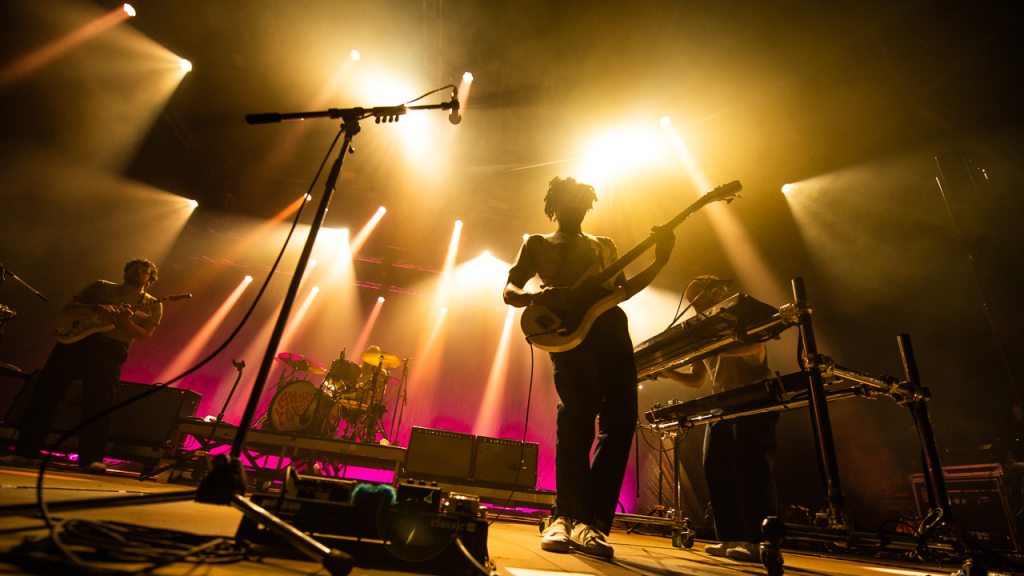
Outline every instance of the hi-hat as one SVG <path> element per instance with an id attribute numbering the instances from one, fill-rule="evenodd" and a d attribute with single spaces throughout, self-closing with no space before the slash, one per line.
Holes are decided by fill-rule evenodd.
<path id="1" fill-rule="evenodd" d="M 362 362 L 370 365 L 377 366 L 379 365 L 385 369 L 394 368 L 400 366 L 402 362 L 400 358 L 396 355 L 384 352 L 364 352 L 361 357 Z"/>
<path id="2" fill-rule="evenodd" d="M 307 358 L 300 354 L 296 353 L 283 352 L 278 354 L 276 360 L 284 364 L 289 367 L 294 371 L 303 372 L 310 374 L 322 375 L 327 373 L 327 369 L 317 361 Z"/>

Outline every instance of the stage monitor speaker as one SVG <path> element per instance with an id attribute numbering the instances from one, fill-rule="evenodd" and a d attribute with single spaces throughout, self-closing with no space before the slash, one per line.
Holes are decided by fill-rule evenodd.
<path id="1" fill-rule="evenodd" d="M 507 439 L 480 436 L 476 438 L 474 454 L 473 482 L 502 487 L 532 490 L 536 488 L 537 478 L 538 444 Z"/>
<path id="2" fill-rule="evenodd" d="M 110 418 L 110 440 L 157 446 L 170 440 L 178 419 L 194 417 L 201 397 L 197 392 L 176 388 L 164 388 L 112 414 Z M 74 381 L 67 394 L 58 402 L 51 428 L 55 432 L 66 432 L 79 424 L 81 417 L 82 388 L 80 382 Z M 5 424 L 16 426 L 20 423 L 29 399 L 37 384 L 38 372 L 25 382 L 5 417 Z M 114 402 L 118 403 L 152 389 L 153 385 L 131 382 L 121 382 L 115 387 Z"/>
<path id="3" fill-rule="evenodd" d="M 965 529 L 971 537 L 989 549 L 1010 552 L 1021 552 L 1020 542 L 1018 537 L 1019 527 L 1013 511 L 1019 504 L 1017 496 L 1020 492 L 1019 478 L 1013 478 L 1014 487 L 1008 486 L 1008 477 L 999 463 L 943 467 L 943 471 L 954 523 L 959 527 Z M 919 516 L 923 518 L 928 509 L 928 495 L 922 474 L 915 474 L 910 477 Z M 1012 506 L 1010 499 L 1015 499 Z"/>
<path id="4" fill-rule="evenodd" d="M 474 440 L 473 435 L 444 430 L 419 427 L 413 427 L 405 456 L 405 477 L 423 480 L 444 480 L 467 481 L 471 476 Z"/>

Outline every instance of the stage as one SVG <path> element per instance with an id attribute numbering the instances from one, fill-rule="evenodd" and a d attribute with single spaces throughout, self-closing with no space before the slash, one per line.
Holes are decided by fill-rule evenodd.
<path id="1" fill-rule="evenodd" d="M 541 576 L 547 574 L 603 575 L 734 575 L 767 573 L 762 566 L 709 556 L 702 551 L 705 543 L 698 540 L 691 549 L 673 547 L 671 537 L 616 528 L 608 539 L 616 549 L 612 562 L 575 553 L 561 554 L 541 551 L 537 515 L 500 516 L 489 510 L 486 549 L 497 574 L 505 576 Z M 155 529 L 177 531 L 202 536 L 234 537 L 242 519 L 242 513 L 231 507 L 184 501 L 168 503 L 54 512 L 53 517 L 65 520 L 89 520 L 119 522 Z M 136 474 L 114 469 L 103 475 L 86 475 L 60 465 L 46 474 L 44 492 L 48 502 L 62 502 L 101 497 L 180 492 L 185 487 L 140 480 Z M 960 565 L 939 566 L 916 563 L 807 553 L 784 549 L 785 572 L 789 574 L 846 576 L 875 575 L 932 575 L 956 573 Z M 261 559 L 206 565 L 173 564 L 154 571 L 158 574 L 206 574 L 211 576 L 237 574 L 327 574 L 316 562 L 267 556 Z M 390 556 L 386 545 L 370 543 L 363 544 L 364 553 L 355 552 L 353 574 L 373 575 L 431 573 L 442 574 L 473 573 L 467 561 L 438 566 Z M 25 515 L 0 517 L 0 549 L 5 553 L 0 564 L 0 574 L 33 573 L 9 563 L 8 553 L 25 538 L 44 535 L 40 518 Z M 0 472 L 0 500 L 11 505 L 34 503 L 37 472 L 27 468 L 1 467 Z M 117 569 L 138 568 L 141 564 L 118 564 Z M 45 573 L 70 573 L 51 566 Z"/>

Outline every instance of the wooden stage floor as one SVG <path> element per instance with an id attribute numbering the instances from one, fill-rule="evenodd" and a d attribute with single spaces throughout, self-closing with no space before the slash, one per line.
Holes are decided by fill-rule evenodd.
<path id="1" fill-rule="evenodd" d="M 537 521 L 521 519 L 498 519 L 489 526 L 486 546 L 496 574 L 504 576 L 587 575 L 627 576 L 644 575 L 746 575 L 767 573 L 762 566 L 713 557 L 702 552 L 704 542 L 698 541 L 692 549 L 673 548 L 670 537 L 613 531 L 609 540 L 615 547 L 615 560 L 607 561 L 580 554 L 559 554 L 540 551 Z M 200 535 L 233 537 L 242 518 L 241 512 L 231 507 L 185 502 L 55 512 L 54 516 L 67 520 L 102 520 Z M 112 472 L 102 475 L 89 475 L 58 467 L 45 476 L 45 493 L 49 502 L 137 494 L 180 491 L 189 487 L 140 481 L 131 475 Z M 785 550 L 786 574 L 845 576 L 939 575 L 956 573 L 960 566 L 941 567 L 895 562 L 878 563 L 850 558 L 845 559 Z M 267 557 L 261 560 L 247 560 L 233 563 L 196 565 L 178 564 L 160 567 L 153 574 L 179 574 L 216 576 L 242 574 L 328 574 L 317 562 Z M 24 568 L 6 562 L 8 553 L 26 537 L 44 534 L 41 519 L 30 515 L 4 515 L 0 522 L 0 574 L 27 574 Z M 26 468 L 0 467 L 0 503 L 7 505 L 34 503 L 37 472 Z M 468 563 L 445 569 L 427 570 L 413 561 L 402 561 L 396 566 L 382 566 L 362 561 L 356 555 L 353 575 L 392 575 L 426 573 L 447 574 L 472 573 Z M 64 574 L 70 571 L 52 567 L 35 573 Z M 141 565 L 121 564 L 118 569 L 128 569 Z"/>

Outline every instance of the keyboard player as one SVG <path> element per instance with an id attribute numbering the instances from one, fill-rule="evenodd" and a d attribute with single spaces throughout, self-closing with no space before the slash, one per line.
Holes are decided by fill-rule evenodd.
<path id="1" fill-rule="evenodd" d="M 741 418 L 709 423 L 705 436 L 703 462 L 718 543 L 707 545 L 704 550 L 713 556 L 728 557 L 740 561 L 759 562 L 760 526 L 765 516 L 777 514 L 776 486 L 774 473 L 775 431 L 778 413 L 770 412 Z M 747 385 L 770 376 L 764 343 L 747 343 L 732 347 L 693 365 L 690 373 L 670 371 L 659 374 L 689 387 L 700 388 L 709 383 L 713 394 Z M 692 280 L 684 290 L 684 296 L 698 314 L 702 314 L 732 294 L 728 282 L 714 276 L 702 275 Z"/>

